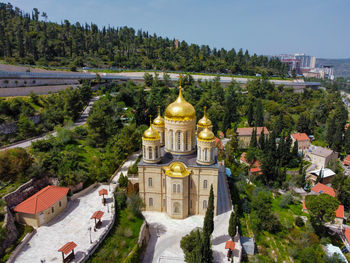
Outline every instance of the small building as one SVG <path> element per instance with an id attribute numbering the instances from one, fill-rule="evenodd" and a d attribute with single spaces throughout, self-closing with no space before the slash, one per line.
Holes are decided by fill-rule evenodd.
<path id="1" fill-rule="evenodd" d="M 337 160 L 338 156 L 338 153 L 330 149 L 317 146 L 310 146 L 309 150 L 307 151 L 306 155 L 315 166 L 316 164 L 316 168 L 320 169 L 328 166 L 329 162 L 333 160 Z"/>
<path id="2" fill-rule="evenodd" d="M 243 253 L 245 253 L 247 255 L 254 255 L 255 253 L 255 245 L 254 238 L 247 237 L 241 236 L 240 238 L 243 249 Z"/>
<path id="3" fill-rule="evenodd" d="M 291 135 L 292 143 L 293 147 L 296 140 L 298 143 L 298 151 L 301 152 L 305 152 L 309 149 L 310 145 L 310 139 L 307 135 L 306 133 L 295 133 Z"/>
<path id="4" fill-rule="evenodd" d="M 311 194 L 322 194 L 322 193 L 330 195 L 330 196 L 335 197 L 335 190 L 331 187 L 321 183 L 317 183 L 311 190 Z"/>
<path id="5" fill-rule="evenodd" d="M 250 143 L 251 137 L 253 133 L 254 127 L 247 127 L 245 128 L 237 128 L 237 136 L 239 143 L 239 148 L 245 149 L 248 148 Z M 256 127 L 257 135 L 258 142 L 262 132 L 263 130 L 264 135 L 267 136 L 269 135 L 269 132 L 267 128 L 265 127 Z"/>
<path id="6" fill-rule="evenodd" d="M 312 171 L 311 171 L 307 174 L 306 179 L 310 181 L 314 186 L 319 176 L 321 176 L 322 183 L 325 184 L 326 184 L 330 183 L 333 178 L 335 174 L 331 169 L 327 168 L 322 169 L 324 168 Z"/>
<path id="7" fill-rule="evenodd" d="M 262 175 L 262 170 L 260 162 L 257 160 L 252 164 L 251 164 L 247 161 L 245 157 L 246 157 L 246 152 L 243 152 L 241 156 L 240 161 L 241 163 L 246 165 L 250 167 L 249 169 L 249 173 L 252 175 Z"/>
<path id="8" fill-rule="evenodd" d="M 49 185 L 38 192 L 21 203 L 17 205 L 14 209 L 16 213 L 16 220 L 21 223 L 25 223 L 26 224 L 34 227 L 38 227 L 48 222 L 64 210 L 67 205 L 67 195 L 70 188 Z"/>

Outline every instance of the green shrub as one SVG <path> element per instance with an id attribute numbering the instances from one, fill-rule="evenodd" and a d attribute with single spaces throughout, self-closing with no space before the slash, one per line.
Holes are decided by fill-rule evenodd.
<path id="1" fill-rule="evenodd" d="M 280 207 L 283 208 L 288 208 L 289 206 L 290 205 L 294 203 L 294 199 L 292 195 L 289 193 L 287 193 L 283 195 L 281 200 L 279 204 Z"/>
<path id="2" fill-rule="evenodd" d="M 117 192 L 116 195 L 116 201 L 118 205 L 121 210 L 125 208 L 126 206 L 126 202 L 127 198 L 124 192 Z"/>
<path id="3" fill-rule="evenodd" d="M 123 175 L 123 174 L 122 172 L 118 180 L 118 182 L 120 187 L 125 188 L 128 186 L 128 177 Z"/>
<path id="4" fill-rule="evenodd" d="M 125 259 L 122 263 L 139 263 L 140 261 L 140 248 L 138 244 L 137 244 L 133 247 L 132 251 Z"/>
<path id="5" fill-rule="evenodd" d="M 303 227 L 305 225 L 304 220 L 300 217 L 296 217 L 295 220 L 295 224 L 299 227 Z"/>

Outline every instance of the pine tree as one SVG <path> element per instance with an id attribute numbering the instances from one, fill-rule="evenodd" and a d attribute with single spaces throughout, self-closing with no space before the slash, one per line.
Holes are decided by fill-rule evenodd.
<path id="1" fill-rule="evenodd" d="M 298 142 L 299 141 L 295 140 L 292 151 L 292 157 L 294 158 L 298 157 Z"/>
<path id="2" fill-rule="evenodd" d="M 204 220 L 203 232 L 205 232 L 209 234 L 209 236 L 211 235 L 214 229 L 214 220 L 213 222 L 214 214 L 214 200 L 213 185 L 211 185 L 210 193 L 209 196 L 208 205 L 206 213 Z"/>
<path id="3" fill-rule="evenodd" d="M 255 111 L 255 126 L 262 127 L 264 124 L 264 111 L 263 106 L 260 99 L 259 101 L 258 99 Z"/>
<path id="4" fill-rule="evenodd" d="M 345 131 L 344 140 L 344 149 L 347 154 L 350 154 L 350 128 L 349 128 Z"/>
<path id="5" fill-rule="evenodd" d="M 266 150 L 265 149 L 265 141 L 264 128 L 263 128 L 260 134 L 259 141 L 259 146 L 262 151 Z"/>
<path id="6" fill-rule="evenodd" d="M 256 148 L 257 146 L 257 130 L 258 129 L 254 128 L 252 134 L 249 147 L 252 148 Z"/>
<path id="7" fill-rule="evenodd" d="M 236 216 L 232 210 L 229 221 L 228 233 L 232 240 L 233 240 L 235 235 L 236 235 L 236 218 L 235 218 Z"/>

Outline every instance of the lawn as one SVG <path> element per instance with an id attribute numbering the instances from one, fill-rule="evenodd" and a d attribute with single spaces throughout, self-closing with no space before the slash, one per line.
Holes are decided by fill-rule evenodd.
<path id="1" fill-rule="evenodd" d="M 140 229 L 143 223 L 143 219 L 137 217 L 132 214 L 130 210 L 126 208 L 120 212 L 120 222 L 118 226 L 115 224 L 106 238 L 97 250 L 93 255 L 88 261 L 89 262 L 97 263 L 104 262 L 121 262 L 125 259 L 137 242 Z"/>

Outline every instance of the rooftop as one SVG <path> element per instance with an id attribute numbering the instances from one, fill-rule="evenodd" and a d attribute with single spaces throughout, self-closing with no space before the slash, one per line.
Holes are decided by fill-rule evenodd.
<path id="1" fill-rule="evenodd" d="M 300 141 L 310 141 L 310 139 L 307 135 L 306 133 L 295 133 L 291 135 L 295 140 Z"/>
<path id="2" fill-rule="evenodd" d="M 310 146 L 309 152 L 310 152 L 315 155 L 321 156 L 322 157 L 326 157 L 330 156 L 333 152 L 334 151 L 330 149 L 317 146 L 312 146 L 311 148 Z"/>
<path id="3" fill-rule="evenodd" d="M 22 202 L 15 207 L 14 210 L 16 212 L 20 212 L 30 214 L 36 214 L 49 208 L 60 200 L 65 196 L 66 196 L 69 190 L 69 188 L 65 187 L 61 187 L 49 185 L 50 186 L 45 187 L 35 194 Z"/>
<path id="4" fill-rule="evenodd" d="M 328 168 L 323 168 L 325 169 L 320 169 L 308 172 L 317 176 L 319 176 L 321 170 L 322 170 L 321 174 L 321 178 L 325 178 L 330 177 L 336 174 L 332 171 L 332 170 Z"/>
<path id="5" fill-rule="evenodd" d="M 347 155 L 344 159 L 344 164 L 346 165 L 350 165 L 350 155 Z"/>
<path id="6" fill-rule="evenodd" d="M 333 197 L 335 197 L 335 192 L 333 188 L 328 186 L 321 183 L 317 183 L 311 190 L 314 192 L 321 194 L 323 194 L 321 193 L 327 194 Z"/>
<path id="7" fill-rule="evenodd" d="M 237 128 L 237 132 L 238 136 L 251 136 L 253 132 L 254 128 L 255 127 L 248 127 L 244 128 Z M 257 135 L 260 135 L 263 130 L 265 135 L 269 134 L 269 132 L 267 128 L 265 127 L 256 127 L 257 131 Z"/>
<path id="8" fill-rule="evenodd" d="M 76 247 L 78 246 L 73 242 L 69 242 L 67 243 L 57 251 L 60 252 L 61 252 L 67 255 L 68 254 Z"/>

